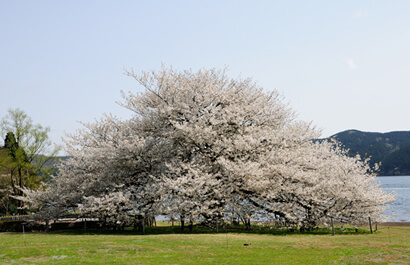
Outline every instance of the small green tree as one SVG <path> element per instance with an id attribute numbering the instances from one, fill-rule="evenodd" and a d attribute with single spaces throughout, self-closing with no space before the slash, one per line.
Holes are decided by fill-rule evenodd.
<path id="1" fill-rule="evenodd" d="M 5 143 L 4 147 L 8 150 L 9 155 L 13 157 L 15 160 L 16 156 L 16 153 L 19 148 L 19 147 L 18 143 L 15 138 L 14 133 L 10 132 L 8 132 L 5 138 Z"/>
<path id="2" fill-rule="evenodd" d="M 33 124 L 32 119 L 20 109 L 10 109 L 7 116 L 2 119 L 0 124 L 2 135 L 5 135 L 3 153 L 0 157 L 1 178 L 0 195 L 2 195 L 2 205 L 0 205 L 0 211 L 4 213 L 10 213 L 15 212 L 17 207 L 20 208 L 19 212 L 22 213 L 23 202 L 14 199 L 13 196 L 23 196 L 22 188 L 36 189 L 40 186 L 41 182 L 47 175 L 48 170 L 46 164 L 54 159 L 59 150 L 58 148 L 51 148 L 52 144 L 48 137 L 49 127 L 45 128 L 38 124 Z"/>

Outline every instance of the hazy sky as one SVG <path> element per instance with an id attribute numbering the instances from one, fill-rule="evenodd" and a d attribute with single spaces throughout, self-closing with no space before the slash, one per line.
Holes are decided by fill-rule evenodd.
<path id="1" fill-rule="evenodd" d="M 0 118 L 6 116 L 8 108 L 20 108 L 32 117 L 34 122 L 51 127 L 51 139 L 58 144 L 65 132 L 75 132 L 80 126 L 76 121 L 92 121 L 106 113 L 112 113 L 119 117 L 127 118 L 132 114 L 115 103 L 122 100 L 120 91 L 143 91 L 134 80 L 124 75 L 124 68 L 137 71 L 159 69 L 162 63 L 179 70 L 229 66 L 230 77 L 251 77 L 267 90 L 277 89 L 298 113 L 300 119 L 312 122 L 323 130 L 323 137 L 348 129 L 384 132 L 410 129 L 410 1 L 208 1 L 52 1 L 40 1 L 0 0 Z"/>

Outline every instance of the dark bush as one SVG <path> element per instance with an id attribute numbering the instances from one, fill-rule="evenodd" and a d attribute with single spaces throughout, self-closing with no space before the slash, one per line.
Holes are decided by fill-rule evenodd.
<path id="1" fill-rule="evenodd" d="M 11 220 L 9 221 L 0 221 L 0 232 L 22 232 L 23 230 L 23 226 L 22 226 L 24 222 L 19 220 Z"/>
<path id="2" fill-rule="evenodd" d="M 50 228 L 50 230 L 56 231 L 57 230 L 63 230 L 80 229 L 84 229 L 85 225 L 84 226 L 84 221 L 80 221 L 82 222 L 61 222 L 51 223 Z M 86 228 L 98 228 L 100 227 L 97 221 L 87 221 L 86 224 Z"/>

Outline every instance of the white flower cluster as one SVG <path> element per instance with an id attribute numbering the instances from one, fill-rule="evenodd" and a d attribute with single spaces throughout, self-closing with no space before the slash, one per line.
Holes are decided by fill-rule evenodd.
<path id="1" fill-rule="evenodd" d="M 229 79 L 224 71 L 208 70 L 178 72 L 164 67 L 161 71 L 146 72 L 141 75 L 129 72 L 145 89 L 144 93 L 123 93 L 124 101 L 122 106 L 134 112 L 134 118 L 124 121 L 108 115 L 92 124 L 84 124 L 84 129 L 67 141 L 67 151 L 72 158 L 59 167 L 60 173 L 45 190 L 34 192 L 26 190 L 26 200 L 42 211 L 52 212 L 56 215 L 69 211 L 79 211 L 99 217 L 124 222 L 130 212 L 151 216 L 163 214 L 190 220 L 212 220 L 226 216 L 234 216 L 246 220 L 260 215 L 310 228 L 331 219 L 353 223 L 362 221 L 370 216 L 375 220 L 382 218 L 381 212 L 386 204 L 394 200 L 394 196 L 381 190 L 375 180 L 375 174 L 366 161 L 350 157 L 336 142 L 313 141 L 321 135 L 311 124 L 296 120 L 295 114 L 282 100 L 277 91 L 266 92 L 249 79 Z"/>

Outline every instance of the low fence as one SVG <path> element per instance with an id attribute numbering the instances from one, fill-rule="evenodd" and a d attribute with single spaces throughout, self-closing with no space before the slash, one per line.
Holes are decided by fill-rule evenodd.
<path id="1" fill-rule="evenodd" d="M 80 229 L 84 229 L 84 231 L 89 228 L 100 228 L 100 223 L 99 225 L 98 219 L 92 218 L 63 218 L 55 220 L 49 222 L 39 221 L 29 221 L 29 216 L 4 216 L 0 218 L 0 232 L 17 232 L 42 231 L 59 230 Z"/>

